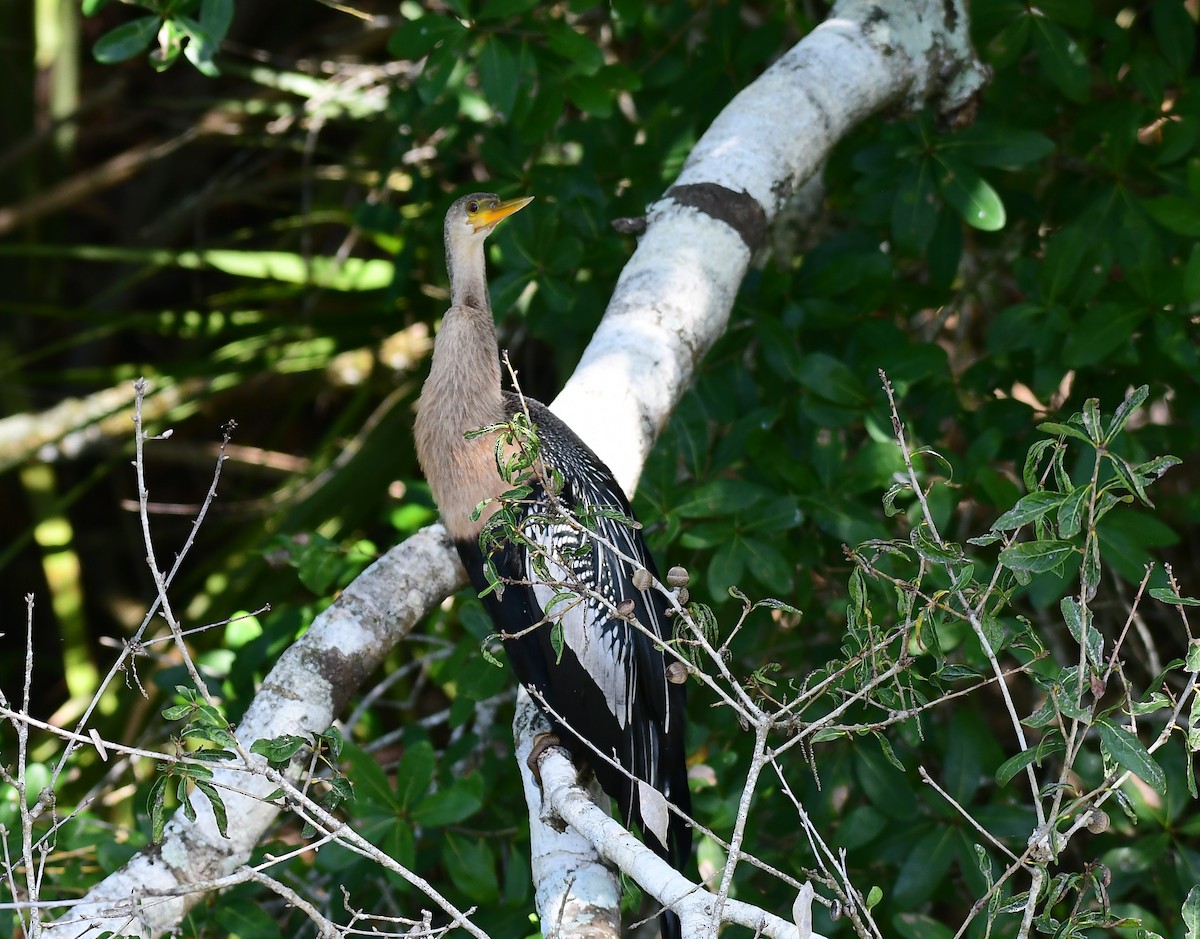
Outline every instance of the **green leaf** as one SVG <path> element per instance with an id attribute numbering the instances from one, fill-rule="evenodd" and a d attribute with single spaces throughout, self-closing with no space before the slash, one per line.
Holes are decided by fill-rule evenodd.
<path id="1" fill-rule="evenodd" d="M 251 747 L 251 752 L 262 755 L 266 758 L 269 764 L 276 767 L 288 763 L 295 754 L 308 744 L 305 738 L 295 735 L 283 735 L 275 738 L 256 740 Z"/>
<path id="2" fill-rule="evenodd" d="M 278 920 L 262 906 L 252 902 L 243 902 L 237 898 L 235 893 L 222 896 L 225 902 L 214 906 L 211 912 L 214 922 L 219 928 L 221 936 L 243 939 L 281 939 L 282 934 Z"/>
<path id="3" fill-rule="evenodd" d="M 1114 761 L 1123 768 L 1132 772 L 1162 795 L 1166 795 L 1166 777 L 1164 771 L 1145 748 L 1137 737 L 1124 728 L 1111 722 L 1104 717 L 1094 723 L 1102 744 Z"/>
<path id="4" fill-rule="evenodd" d="M 482 801 L 479 784 L 457 784 L 431 794 L 412 809 L 411 816 L 414 821 L 426 826 L 436 827 L 454 824 L 468 818 L 480 809 Z M 472 778 L 481 780 L 477 774 Z"/>
<path id="5" fill-rule="evenodd" d="M 199 72 L 207 77 L 216 77 L 220 71 L 212 61 L 219 45 L 204 29 L 200 23 L 192 18 L 180 15 L 172 21 L 181 31 L 181 39 L 186 36 L 189 42 L 182 48 L 186 57 Z"/>
<path id="6" fill-rule="evenodd" d="M 218 831 L 224 837 L 228 838 L 228 820 L 226 808 L 222 798 L 215 786 L 208 782 L 196 778 L 194 782 L 197 789 L 208 799 Z"/>
<path id="7" fill-rule="evenodd" d="M 1058 511 L 1057 520 L 1059 535 L 1064 540 L 1073 538 L 1081 532 L 1084 512 L 1092 489 L 1091 482 L 1072 491 L 1063 501 Z"/>
<path id="8" fill-rule="evenodd" d="M 935 197 L 936 189 L 931 162 L 922 158 L 898 185 L 892 208 L 891 226 L 893 235 L 898 245 L 915 253 L 923 252 L 936 230 L 938 214 L 938 204 Z"/>
<path id="9" fill-rule="evenodd" d="M 998 559 L 1002 565 L 1012 570 L 1033 573 L 1041 573 L 1055 569 L 1065 562 L 1072 554 L 1077 553 L 1075 545 L 1070 542 L 1053 540 L 1020 543 L 1001 550 Z"/>
<path id="10" fill-rule="evenodd" d="M 938 186 L 943 198 L 952 206 L 967 225 L 983 231 L 996 231 L 1004 227 L 1006 220 L 1004 205 L 997 192 L 968 164 L 939 154 Z"/>
<path id="11" fill-rule="evenodd" d="M 749 480 L 736 478 L 716 478 L 695 487 L 675 508 L 681 518 L 691 519 L 700 518 L 728 519 L 733 513 L 740 513 L 772 499 L 775 493 L 771 488 Z M 721 527 L 727 533 L 730 529 L 730 525 L 726 521 Z M 728 539 L 722 536 L 711 544 L 716 544 Z"/>
<path id="12" fill-rule="evenodd" d="M 1016 529 L 1033 521 L 1060 507 L 1066 498 L 1062 493 L 1040 490 L 1022 497 L 1013 508 L 1002 514 L 991 526 L 992 531 L 1006 531 Z"/>
<path id="13" fill-rule="evenodd" d="M 1089 443 L 1094 443 L 1079 428 L 1071 425 L 1054 422 L 1044 422 L 1038 424 L 1037 427 L 1041 431 L 1061 437 L 1065 436 L 1080 440 Z M 1041 443 L 1054 443 L 1051 441 L 1045 441 Z"/>
<path id="14" fill-rule="evenodd" d="M 944 207 L 938 214 L 938 222 L 927 251 L 929 276 L 931 284 L 948 289 L 953 283 L 957 275 L 963 253 L 963 235 L 962 226 L 955 211 L 948 207 Z"/>
<path id="15" fill-rule="evenodd" d="M 1137 472 L 1125 459 L 1110 451 L 1105 451 L 1104 456 L 1112 465 L 1121 481 L 1130 492 L 1136 495 L 1141 502 L 1148 507 L 1153 507 L 1153 503 L 1149 498 L 1146 491 L 1146 482 L 1141 473 Z"/>
<path id="16" fill-rule="evenodd" d="M 1182 78 L 1187 74 L 1195 52 L 1196 24 L 1189 13 L 1187 5 L 1173 0 L 1155 0 L 1151 14 L 1151 21 L 1158 48 L 1177 77 Z"/>
<path id="17" fill-rule="evenodd" d="M 1041 65 L 1047 76 L 1063 95 L 1075 103 L 1082 104 L 1088 100 L 1090 89 L 1090 73 L 1085 55 L 1076 42 L 1062 28 L 1042 17 L 1033 17 L 1033 43 Z"/>
<path id="18" fill-rule="evenodd" d="M 158 72 L 163 72 L 173 66 L 183 51 L 184 41 L 188 34 L 182 17 L 167 17 L 163 21 L 157 35 L 157 41 L 151 50 L 148 59 L 152 67 Z"/>
<path id="19" fill-rule="evenodd" d="M 103 64 L 113 64 L 125 61 L 146 51 L 159 29 L 162 19 L 157 16 L 143 16 L 124 24 L 99 37 L 93 47 L 93 55 L 97 61 Z"/>
<path id="20" fill-rule="evenodd" d="M 561 663 L 563 653 L 565 648 L 563 623 L 560 621 L 551 624 L 549 632 L 549 638 L 551 646 L 555 654 L 555 664 Z"/>
<path id="21" fill-rule="evenodd" d="M 1150 595 L 1155 599 L 1171 605 L 1200 606 L 1200 600 L 1193 598 L 1179 596 L 1171 588 L 1150 588 Z"/>
<path id="22" fill-rule="evenodd" d="M 1085 258 L 1095 252 L 1097 233 L 1086 225 L 1072 224 L 1055 233 L 1047 242 L 1039 276 L 1039 281 L 1044 301 L 1047 305 L 1059 302 L 1079 276 Z"/>
<path id="23" fill-rule="evenodd" d="M 1073 598 L 1067 597 L 1060 600 L 1060 608 L 1071 635 L 1080 646 L 1084 648 L 1087 660 L 1094 666 L 1099 667 L 1103 665 L 1103 638 L 1099 632 L 1092 624 L 1091 610 L 1082 606 Z"/>
<path id="24" fill-rule="evenodd" d="M 851 369 L 834 357 L 823 353 L 813 353 L 800 358 L 794 366 L 795 377 L 803 387 L 833 403 L 849 407 L 862 407 L 868 399 L 862 383 Z"/>
<path id="25" fill-rule="evenodd" d="M 563 85 L 567 98 L 582 111 L 597 118 L 606 119 L 612 116 L 615 103 L 615 95 L 607 85 L 597 77 L 592 75 L 580 75 L 569 78 Z"/>
<path id="26" fill-rule="evenodd" d="M 1047 157 L 1054 152 L 1055 144 L 1051 139 L 1038 132 L 993 124 L 984 125 L 982 121 L 957 133 L 948 140 L 946 149 L 964 155 L 973 165 L 1006 168 L 1019 167 Z"/>
<path id="27" fill-rule="evenodd" d="M 963 559 L 962 549 L 955 543 L 938 544 L 934 539 L 927 522 L 923 520 L 910 532 L 910 541 L 919 554 L 928 561 L 937 564 L 947 564 L 959 562 Z"/>
<path id="28" fill-rule="evenodd" d="M 1084 29 L 1090 24 L 1092 17 L 1091 5 L 1078 3 L 1074 0 L 1041 0 L 1036 7 L 1037 11 L 1051 20 L 1078 29 Z"/>
<path id="29" fill-rule="evenodd" d="M 1041 742 L 1024 750 L 1007 760 L 997 769 L 996 778 L 998 785 L 1002 787 L 1006 785 L 1027 766 L 1036 762 L 1039 766 L 1043 759 L 1051 755 L 1065 752 L 1065 743 L 1059 738 L 1053 738 Z"/>
<path id="30" fill-rule="evenodd" d="M 346 749 L 347 773 L 354 781 L 358 810 L 360 814 L 377 813 L 393 816 L 403 808 L 385 772 L 373 754 L 366 752 L 350 743 Z"/>
<path id="31" fill-rule="evenodd" d="M 1184 270 L 1183 283 L 1183 299 L 1189 303 L 1195 303 L 1200 300 L 1200 243 L 1193 246 Z"/>
<path id="32" fill-rule="evenodd" d="M 951 719 L 944 746 L 943 777 L 942 785 L 958 803 L 966 805 L 972 801 L 984 777 L 984 748 L 991 743 L 990 734 L 981 721 L 965 709 L 959 709 Z"/>
<path id="33" fill-rule="evenodd" d="M 396 772 L 396 791 L 400 806 L 406 809 L 412 806 L 428 789 L 433 779 L 436 760 L 432 744 L 424 739 L 409 746 L 403 754 Z"/>
<path id="34" fill-rule="evenodd" d="M 1147 398 L 1149 393 L 1148 385 L 1142 385 L 1129 392 L 1115 412 L 1104 437 L 1105 446 L 1110 444 L 1124 428 L 1131 416 L 1139 410 Z"/>
<path id="35" fill-rule="evenodd" d="M 594 75 L 604 64 L 604 53 L 589 38 L 564 21 L 558 19 L 548 22 L 546 29 L 546 38 L 549 49 L 571 64 L 566 73 L 576 75 Z"/>
<path id="36" fill-rule="evenodd" d="M 1092 444 L 1100 444 L 1103 440 L 1099 402 L 1098 398 L 1090 397 L 1085 400 L 1081 414 L 1084 430 Z"/>
<path id="37" fill-rule="evenodd" d="M 517 59 L 498 35 L 493 34 L 486 36 L 479 64 L 479 77 L 483 92 L 497 114 L 506 118 L 512 115 L 519 87 Z"/>
<path id="38" fill-rule="evenodd" d="M 928 915 L 916 913 L 900 913 L 894 917 L 892 923 L 897 934 L 904 939 L 953 939 L 954 934 L 952 930 Z"/>
<path id="39" fill-rule="evenodd" d="M 936 825 L 914 841 L 909 841 L 904 845 L 908 853 L 901 867 L 892 890 L 891 900 L 903 909 L 917 906 L 929 898 L 946 876 L 955 857 L 956 838 L 954 825 Z"/>
<path id="40" fill-rule="evenodd" d="M 202 28 L 216 43 L 220 43 L 226 36 L 232 21 L 234 10 L 233 0 L 202 0 L 199 20 Z"/>
<path id="41" fill-rule="evenodd" d="M 189 715 L 194 709 L 194 704 L 181 704 L 168 707 L 162 711 L 162 717 L 168 721 L 174 721 L 179 720 Z"/>
<path id="42" fill-rule="evenodd" d="M 768 589 L 785 590 L 792 588 L 794 573 L 794 564 L 776 544 L 762 538 L 744 537 L 738 539 L 746 566 L 761 584 Z"/>
<path id="43" fill-rule="evenodd" d="M 339 728 L 335 725 L 331 725 L 323 733 L 316 735 L 315 743 L 323 747 L 323 754 L 331 761 L 336 762 L 339 758 L 345 745 L 345 738 Z"/>
<path id="44" fill-rule="evenodd" d="M 1009 67 L 1023 54 L 1029 42 L 1032 16 L 1022 9 L 1013 11 L 1014 15 L 1009 18 L 1006 25 L 993 37 L 987 47 L 991 64 L 1000 69 Z"/>
<path id="45" fill-rule="evenodd" d="M 895 483 L 888 489 L 883 498 L 882 502 L 886 517 L 892 517 L 904 511 L 904 509 L 895 505 L 895 500 L 899 495 L 912 492 L 911 484 L 905 482 Z"/>
<path id="46" fill-rule="evenodd" d="M 1126 347 L 1134 333 L 1147 315 L 1147 309 L 1141 305 L 1122 301 L 1114 301 L 1100 304 L 1085 314 L 1068 334 L 1063 348 L 1062 361 L 1072 368 L 1081 368 L 1101 361 L 1114 350 Z"/>
<path id="47" fill-rule="evenodd" d="M 151 785 L 147 795 L 147 807 L 151 820 L 152 829 L 151 836 L 152 843 L 161 843 L 166 822 L 165 793 L 170 778 L 164 774 L 158 776 Z"/>
<path id="48" fill-rule="evenodd" d="M 416 60 L 425 56 L 442 44 L 457 46 L 469 35 L 467 29 L 455 18 L 430 14 L 426 14 L 418 18 L 406 22 L 393 32 L 387 43 L 388 52 L 395 58 L 405 60 Z"/>
<path id="49" fill-rule="evenodd" d="M 210 749 L 193 751 L 188 754 L 189 764 L 187 768 L 192 775 L 211 776 L 211 771 L 201 767 L 190 765 L 190 761 L 198 761 L 206 763 L 212 763 L 225 761 L 237 758 L 237 754 L 229 750 L 215 750 Z"/>
<path id="50" fill-rule="evenodd" d="M 1141 206 L 1152 219 L 1167 230 L 1189 238 L 1200 238 L 1200 200 L 1184 195 L 1165 195 L 1140 200 Z"/>
<path id="51" fill-rule="evenodd" d="M 487 0 L 478 14 L 478 19 L 482 21 L 507 19 L 529 11 L 538 5 L 539 0 Z"/>
<path id="52" fill-rule="evenodd" d="M 485 906 L 491 906 L 497 903 L 499 898 L 499 885 L 496 873 L 494 856 L 487 842 L 482 838 L 473 841 L 447 833 L 442 855 L 448 873 L 455 886 L 473 902 Z"/>
<path id="53" fill-rule="evenodd" d="M 1186 939 L 1200 939 L 1200 884 L 1191 887 L 1181 910 L 1181 917 L 1186 929 Z"/>

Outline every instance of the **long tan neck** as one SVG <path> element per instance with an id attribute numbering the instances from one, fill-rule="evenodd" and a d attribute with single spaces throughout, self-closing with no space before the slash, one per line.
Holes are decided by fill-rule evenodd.
<path id="1" fill-rule="evenodd" d="M 459 540 L 477 538 L 482 522 L 471 522 L 470 515 L 480 502 L 498 495 L 505 490 L 495 465 L 493 435 L 466 440 L 464 434 L 506 419 L 501 393 L 498 348 L 483 275 L 483 258 L 480 250 L 477 270 L 452 267 L 452 304 L 436 338 L 430 373 L 423 387 L 414 430 L 418 458 L 450 535 Z"/>

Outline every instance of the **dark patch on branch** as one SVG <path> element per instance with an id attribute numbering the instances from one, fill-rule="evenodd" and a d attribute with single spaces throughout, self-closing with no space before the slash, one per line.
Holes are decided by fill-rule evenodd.
<path id="1" fill-rule="evenodd" d="M 943 0 L 944 24 L 947 30 L 952 33 L 956 31 L 958 27 L 958 11 L 954 0 Z"/>
<path id="2" fill-rule="evenodd" d="M 343 711 L 350 697 L 362 684 L 366 679 L 368 672 L 366 665 L 374 666 L 375 662 L 365 663 L 353 657 L 346 656 L 336 649 L 326 648 L 309 655 L 308 659 L 315 671 L 329 683 L 331 691 L 332 713 L 336 716 Z"/>
<path id="3" fill-rule="evenodd" d="M 674 186 L 665 193 L 678 204 L 694 207 L 706 214 L 725 223 L 735 230 L 752 252 L 756 251 L 765 240 L 767 225 L 766 214 L 761 205 L 745 191 L 737 192 L 714 183 L 700 183 Z"/>
<path id="4" fill-rule="evenodd" d="M 647 220 L 646 216 L 638 216 L 636 217 L 624 217 L 613 219 L 611 225 L 618 233 L 625 234 L 639 235 L 644 234 L 647 228 Z"/>

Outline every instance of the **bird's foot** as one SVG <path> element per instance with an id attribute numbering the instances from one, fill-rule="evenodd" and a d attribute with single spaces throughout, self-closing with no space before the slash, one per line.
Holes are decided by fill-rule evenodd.
<path id="1" fill-rule="evenodd" d="M 555 733 L 543 733 L 536 737 L 526 762 L 529 769 L 540 787 L 542 783 L 540 769 L 540 760 L 547 750 L 563 745 L 560 739 Z"/>

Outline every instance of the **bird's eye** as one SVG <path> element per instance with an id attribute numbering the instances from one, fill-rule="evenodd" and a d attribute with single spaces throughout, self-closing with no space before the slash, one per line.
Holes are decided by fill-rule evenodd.
<path id="1" fill-rule="evenodd" d="M 472 201 L 467 204 L 467 209 L 470 214 L 474 214 L 478 212 L 480 207 L 478 202 Z"/>

